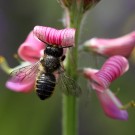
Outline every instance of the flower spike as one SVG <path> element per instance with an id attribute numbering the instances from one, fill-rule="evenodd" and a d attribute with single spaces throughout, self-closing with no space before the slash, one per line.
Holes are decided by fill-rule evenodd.
<path id="1" fill-rule="evenodd" d="M 69 28 L 64 29 L 60 30 L 55 29 L 50 27 L 39 26 L 35 26 L 33 32 L 36 37 L 40 40 L 44 42 L 49 44 L 61 46 L 65 47 L 72 46 L 74 45 L 75 33 L 75 29 Z"/>

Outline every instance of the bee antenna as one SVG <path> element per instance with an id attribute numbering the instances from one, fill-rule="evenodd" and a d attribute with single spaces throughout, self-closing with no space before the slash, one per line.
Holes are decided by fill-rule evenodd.
<path id="1" fill-rule="evenodd" d="M 50 45 L 50 44 L 38 38 L 39 40 L 45 44 Z"/>

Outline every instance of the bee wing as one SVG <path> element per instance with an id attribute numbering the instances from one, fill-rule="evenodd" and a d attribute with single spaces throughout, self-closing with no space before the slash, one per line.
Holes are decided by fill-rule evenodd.
<path id="1" fill-rule="evenodd" d="M 13 71 L 12 71 L 10 75 L 11 75 L 11 78 L 12 82 L 19 83 L 24 83 L 29 81 L 33 81 L 33 79 L 35 79 L 37 74 L 39 71 L 39 69 L 40 61 L 38 62 L 33 64 L 20 68 L 16 69 Z"/>
<path id="2" fill-rule="evenodd" d="M 60 76 L 60 80 L 63 86 L 63 89 L 62 89 L 65 94 L 68 95 L 78 96 L 81 95 L 82 91 L 80 87 L 77 82 L 68 76 L 64 73 L 61 73 Z"/>

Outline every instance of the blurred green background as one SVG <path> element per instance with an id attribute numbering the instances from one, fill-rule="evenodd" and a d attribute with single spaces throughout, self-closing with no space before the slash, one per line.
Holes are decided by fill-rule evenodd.
<path id="1" fill-rule="evenodd" d="M 62 107 L 61 98 L 61 91 L 57 89 L 51 98 L 45 101 L 40 101 L 34 92 L 28 94 L 16 93 L 9 90 L 5 87 L 5 83 L 9 77 L 4 72 L 0 70 L 0 135 L 61 135 L 61 124 L 62 118 L 61 105 Z M 4 55 L 8 61 L 11 67 L 18 65 L 17 61 L 13 58 L 13 54 L 16 53 L 19 46 L 25 39 L 28 33 L 32 30 L 35 25 L 42 25 L 54 27 L 59 28 L 63 28 L 62 22 L 63 10 L 57 0 L 22 0 L 24 1 L 16 0 L 0 0 L 0 55 Z M 135 0 L 102 0 L 97 6 L 87 13 L 85 20 L 82 25 L 80 43 L 81 43 L 87 39 L 94 37 L 100 37 L 113 38 L 121 36 L 134 30 L 135 26 Z M 129 115 L 129 120 L 125 122 L 126 121 L 119 121 L 110 119 L 104 115 L 102 110 L 96 97 L 94 92 L 92 91 L 87 95 L 86 93 L 80 97 L 79 116 L 79 135 L 135 135 L 135 108 L 128 109 Z M 124 104 L 131 100 L 135 98 L 135 88 L 134 84 L 135 76 L 135 67 L 134 63 L 130 61 L 130 69 L 124 76 L 120 78 L 111 85 L 111 89 L 115 92 L 119 89 L 121 89 L 117 96 L 118 96 Z M 83 54 L 80 61 L 80 67 L 90 66 L 89 62 L 94 63 L 93 57 L 88 54 Z M 86 80 L 81 80 L 83 91 L 87 90 L 86 85 Z M 85 59 L 89 56 L 89 61 L 82 62 L 81 60 Z M 104 58 L 97 60 L 101 64 L 100 60 L 104 60 Z"/>

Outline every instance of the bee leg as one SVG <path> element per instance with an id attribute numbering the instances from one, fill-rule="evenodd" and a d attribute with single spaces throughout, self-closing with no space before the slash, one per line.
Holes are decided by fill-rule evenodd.
<path id="1" fill-rule="evenodd" d="M 64 54 L 61 58 L 61 62 L 65 60 L 66 56 Z"/>
<path id="2" fill-rule="evenodd" d="M 64 61 L 66 57 L 67 56 L 63 55 L 60 60 L 61 60 L 61 65 L 58 71 L 58 73 L 62 73 L 65 72 L 64 65 L 63 66 L 63 61 Z"/>

